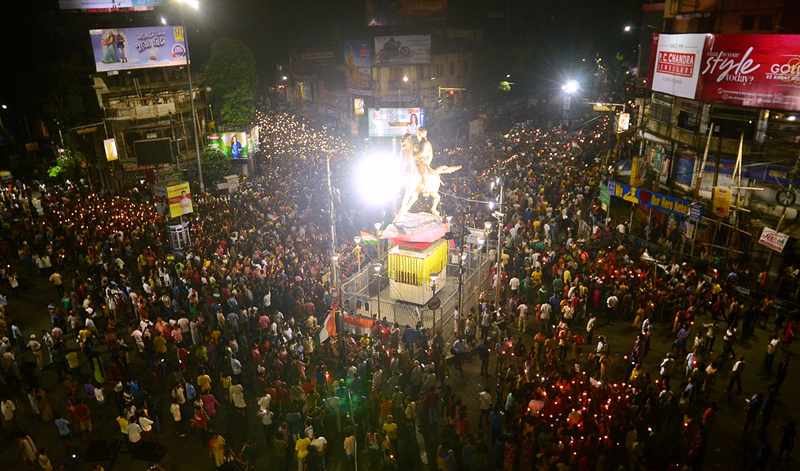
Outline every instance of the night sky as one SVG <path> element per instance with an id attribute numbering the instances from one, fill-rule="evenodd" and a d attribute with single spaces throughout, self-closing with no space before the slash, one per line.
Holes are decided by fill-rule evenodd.
<path id="1" fill-rule="evenodd" d="M 637 45 L 636 34 L 626 35 L 621 31 L 625 24 L 638 24 L 643 0 L 508 0 L 510 35 L 505 35 L 505 19 L 487 20 L 487 11 L 504 11 L 507 2 L 500 0 L 449 0 L 447 23 L 438 23 L 432 27 L 475 27 L 484 29 L 488 47 L 511 48 L 524 52 L 527 67 L 543 83 L 530 85 L 546 87 L 548 81 L 560 80 L 579 64 L 582 58 L 592 58 L 596 52 L 606 56 L 619 51 L 630 56 Z M 254 52 L 261 79 L 270 78 L 276 62 L 285 62 L 290 49 L 328 49 L 340 54 L 341 41 L 381 35 L 426 32 L 432 25 L 421 25 L 417 28 L 366 27 L 364 0 L 201 0 L 200 12 L 186 9 L 194 67 L 207 61 L 214 40 L 224 35 L 244 41 Z M 58 11 L 57 0 L 5 1 L 4 14 L 8 27 L 2 28 L 4 65 L 0 78 L 0 101 L 22 103 L 31 92 L 29 75 L 36 65 L 64 59 L 75 59 L 87 74 L 93 73 L 88 28 L 142 26 L 156 22 L 160 16 L 166 16 L 171 24 L 180 23 L 180 8 L 170 0 L 155 12 L 112 14 L 67 14 Z"/>

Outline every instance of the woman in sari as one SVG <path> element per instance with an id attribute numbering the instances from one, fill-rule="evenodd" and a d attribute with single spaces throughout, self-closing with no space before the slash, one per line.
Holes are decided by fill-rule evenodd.
<path id="1" fill-rule="evenodd" d="M 48 422 L 53 420 L 53 413 L 51 407 L 47 398 L 46 392 L 40 387 L 36 389 L 37 404 L 41 414 L 41 418 L 44 422 Z"/>
<path id="2" fill-rule="evenodd" d="M 107 64 L 115 63 L 120 62 L 116 51 L 113 33 L 109 31 L 101 40 L 103 48 L 103 56 L 100 62 Z"/>

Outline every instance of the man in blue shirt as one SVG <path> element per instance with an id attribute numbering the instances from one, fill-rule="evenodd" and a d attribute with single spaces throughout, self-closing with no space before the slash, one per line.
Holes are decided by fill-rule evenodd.
<path id="1" fill-rule="evenodd" d="M 492 443 L 496 442 L 500 436 L 501 430 L 502 432 L 503 415 L 499 407 L 495 407 L 495 409 L 489 414 L 491 426 L 492 436 Z"/>
<path id="2" fill-rule="evenodd" d="M 59 414 L 58 417 L 55 421 L 55 425 L 57 426 L 61 440 L 68 452 L 71 452 L 72 448 L 71 441 L 71 432 L 69 426 L 69 421 L 65 419 Z"/>

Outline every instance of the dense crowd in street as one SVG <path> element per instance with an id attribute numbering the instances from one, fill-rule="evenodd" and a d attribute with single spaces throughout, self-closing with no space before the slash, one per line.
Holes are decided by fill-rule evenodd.
<path id="1" fill-rule="evenodd" d="M 504 189 L 501 245 L 488 251 L 502 262 L 488 273 L 493 286 L 477 304 L 454 316 L 452 344 L 420 327 L 376 322 L 369 336 L 336 335 L 318 344 L 319 331 L 333 307 L 326 165 L 327 156 L 347 162 L 353 149 L 341 140 L 287 115 L 264 113 L 259 120 L 270 159 L 240 193 L 222 196 L 195 193 L 190 249 L 175 255 L 145 188 L 133 187 L 120 196 L 102 196 L 78 187 L 15 186 L 0 193 L 4 221 L 0 233 L 2 294 L 50 298 L 50 329 L 25 332 L 17 320 L 40 313 L 15 312 L 2 300 L 2 411 L 4 432 L 15 438 L 28 469 L 80 469 L 81 455 L 100 421 L 117 421 L 120 438 L 133 453 L 152 448 L 162 433 L 172 433 L 187 446 L 207 449 L 214 466 L 253 467 L 256 450 L 266 450 L 277 469 L 326 470 L 326 458 L 337 457 L 367 469 L 391 470 L 427 459 L 439 470 L 517 470 L 700 469 L 715 428 L 718 399 L 724 394 L 751 393 L 743 428 L 761 439 L 752 463 L 756 470 L 791 453 L 796 433 L 794 422 L 781 423 L 783 435 L 767 434 L 787 371 L 799 313 L 779 310 L 769 296 L 756 301 L 739 294 L 735 269 L 707 280 L 708 262 L 660 261 L 661 267 L 642 263 L 641 254 L 615 241 L 612 233 L 629 230 L 623 221 L 607 222 L 596 195 L 608 168 L 593 158 L 608 145 L 601 123 L 575 134 L 522 122 L 504 134 L 492 134 L 481 145 L 438 152 L 436 162 L 463 165 L 462 173 L 444 183 L 442 194 L 456 224 L 480 228 L 493 219 L 489 205 L 500 176 Z M 655 328 L 674 331 L 675 343 L 652 376 L 643 366 Z M 770 336 L 762 365 L 749 365 L 735 353 L 739 342 L 768 327 Z M 482 374 L 496 386 L 467 396 L 462 383 L 464 364 L 476 356 Z M 221 418 L 260 423 L 264 437 L 232 438 L 222 434 Z M 609 345 L 602 327 L 620 322 L 631 325 L 630 345 Z M 24 293 L 19 289 L 21 276 L 47 278 L 51 293 Z M 741 383 L 758 369 L 775 377 L 769 390 L 754 391 Z M 64 449 L 40 449 L 38 432 L 59 435 Z M 611 374 L 615 351 L 626 351 L 624 378 Z M 353 272 L 353 242 L 345 241 L 335 248 Z M 24 413 L 47 425 L 35 433 L 20 424 Z M 57 392 L 40 387 L 42 375 L 58 375 Z M 654 237 L 673 237 L 666 226 L 653 228 Z M 41 192 L 41 215 L 33 203 L 33 192 Z M 590 232 L 579 236 L 579 221 L 589 222 Z"/>

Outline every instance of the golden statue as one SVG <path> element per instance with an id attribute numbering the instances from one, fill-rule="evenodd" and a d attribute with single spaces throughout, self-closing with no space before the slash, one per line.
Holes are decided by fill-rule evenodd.
<path id="1" fill-rule="evenodd" d="M 421 192 L 424 197 L 432 197 L 431 210 L 432 215 L 439 216 L 438 206 L 441 198 L 439 191 L 441 184 L 440 175 L 453 173 L 461 168 L 461 166 L 440 166 L 435 169 L 431 167 L 433 156 L 433 149 L 427 138 L 427 130 L 422 127 L 417 130 L 418 145 L 414 146 L 411 134 L 407 134 L 401 141 L 401 156 L 404 169 L 403 186 L 406 190 L 401 207 L 395 220 L 402 215 L 407 213 L 418 199 Z"/>

